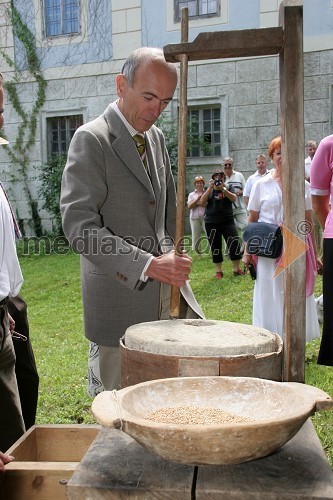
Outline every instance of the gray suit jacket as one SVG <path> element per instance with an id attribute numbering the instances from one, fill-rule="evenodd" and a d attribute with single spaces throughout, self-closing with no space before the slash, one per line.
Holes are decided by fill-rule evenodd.
<path id="1" fill-rule="evenodd" d="M 81 253 L 81 268 L 85 331 L 86 337 L 100 345 L 109 346 L 119 346 L 119 339 L 130 325 L 159 319 L 160 293 L 160 283 L 150 279 L 145 283 L 139 280 L 143 270 L 151 255 L 159 255 L 173 247 L 170 237 L 174 236 L 176 211 L 175 189 L 168 156 L 163 135 L 155 125 L 146 133 L 147 145 L 147 154 L 151 176 L 150 180 L 138 154 L 134 142 L 125 126 L 112 107 L 108 107 L 101 116 L 79 128 L 72 139 L 62 181 L 61 206 L 64 232 L 75 251 Z M 180 291 L 196 316 L 204 316 L 188 285 Z"/>

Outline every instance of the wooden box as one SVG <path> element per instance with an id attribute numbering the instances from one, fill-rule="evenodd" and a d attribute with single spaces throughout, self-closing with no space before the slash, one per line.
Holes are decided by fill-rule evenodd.
<path id="1" fill-rule="evenodd" d="M 8 500 L 66 500 L 66 484 L 102 427 L 98 425 L 64 425 L 37 425 L 30 428 L 7 452 L 15 457 L 14 461 L 6 466 L 6 472 L 0 488 L 0 498 Z"/>

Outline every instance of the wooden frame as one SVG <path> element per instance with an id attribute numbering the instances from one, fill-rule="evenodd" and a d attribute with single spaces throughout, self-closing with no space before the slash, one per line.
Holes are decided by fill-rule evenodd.
<path id="1" fill-rule="evenodd" d="M 273 28 L 202 33 L 191 43 L 170 44 L 164 47 L 166 61 L 179 62 L 185 56 L 191 61 L 222 58 L 249 57 L 278 54 L 280 66 L 280 96 L 283 166 L 284 226 L 303 241 L 305 237 L 298 230 L 305 215 L 304 184 L 304 113 L 303 62 L 303 5 L 301 0 L 283 0 L 280 5 L 279 14 L 279 27 Z M 291 381 L 304 382 L 305 352 L 305 253 L 285 269 L 285 302 L 284 325 L 285 333 L 284 380 Z"/>

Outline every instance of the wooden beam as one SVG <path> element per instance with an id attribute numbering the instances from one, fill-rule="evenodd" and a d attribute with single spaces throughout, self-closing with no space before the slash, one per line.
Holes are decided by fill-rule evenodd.
<path id="1" fill-rule="evenodd" d="M 184 250 L 183 248 L 185 220 L 186 188 L 187 143 L 187 125 L 188 121 L 187 100 L 188 70 L 188 59 L 186 54 L 180 54 L 180 86 L 179 109 L 178 140 L 178 164 L 177 187 L 177 207 L 176 218 L 175 241 L 175 253 L 180 256 Z M 171 286 L 170 313 L 170 318 L 179 318 L 180 310 L 180 291 L 179 287 Z M 182 9 L 181 32 L 181 43 L 188 43 L 188 7 Z"/>
<path id="2" fill-rule="evenodd" d="M 304 235 L 299 231 L 305 218 L 304 179 L 304 87 L 303 64 L 303 10 L 302 3 L 298 0 L 285 0 L 280 4 L 279 23 L 284 32 L 284 49 L 280 55 L 280 100 L 282 139 L 283 212 L 284 225 L 295 235 L 304 241 Z M 305 299 L 306 263 L 304 254 L 285 269 L 284 318 L 285 344 L 285 363 L 284 380 L 289 381 L 304 382 L 305 340 L 306 318 Z"/>
<path id="3" fill-rule="evenodd" d="M 169 44 L 164 47 L 164 54 L 167 61 L 172 62 L 179 62 L 182 54 L 187 55 L 189 61 L 224 58 L 261 56 L 277 54 L 283 49 L 283 30 L 280 26 L 273 28 L 269 28 L 229 31 L 225 31 L 200 33 L 192 43 Z"/>

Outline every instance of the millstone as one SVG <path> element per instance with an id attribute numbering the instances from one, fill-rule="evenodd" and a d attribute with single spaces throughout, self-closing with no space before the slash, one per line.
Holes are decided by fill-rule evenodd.
<path id="1" fill-rule="evenodd" d="M 268 330 L 250 325 L 223 321 L 192 319 L 172 319 L 170 320 L 142 323 L 131 326 L 127 329 L 125 335 L 125 344 L 127 348 L 157 354 L 181 356 L 223 356 L 253 354 L 253 355 L 276 352 L 278 348 L 276 336 Z"/>

